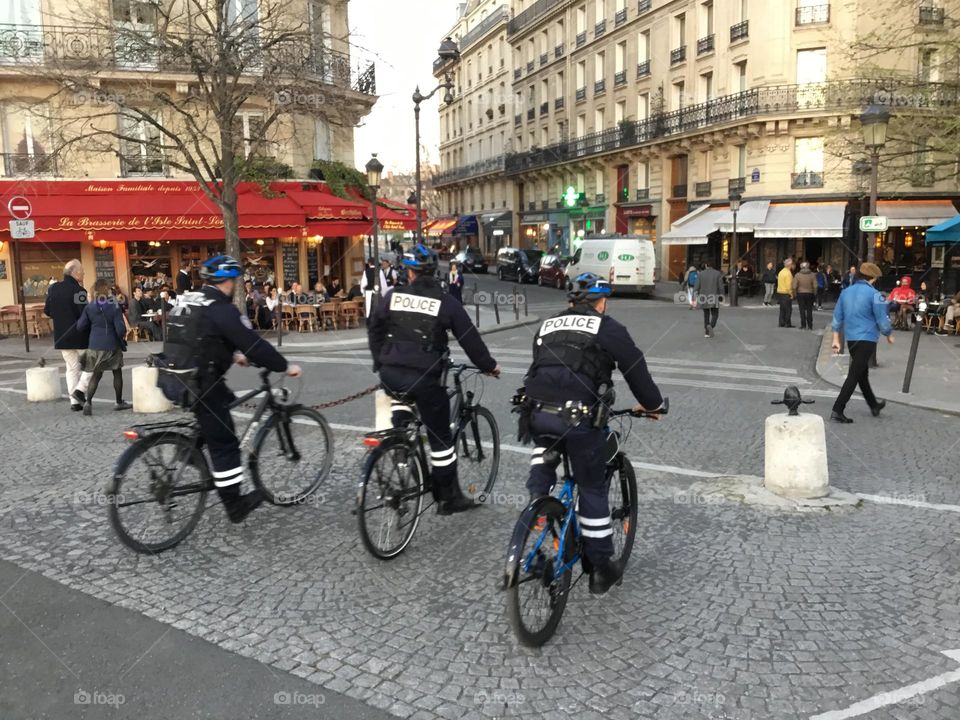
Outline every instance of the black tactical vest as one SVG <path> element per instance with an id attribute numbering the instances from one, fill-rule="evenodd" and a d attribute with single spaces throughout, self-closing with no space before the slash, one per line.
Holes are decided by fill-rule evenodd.
<path id="1" fill-rule="evenodd" d="M 593 384 L 595 390 L 605 383 L 610 383 L 615 360 L 596 342 L 603 316 L 590 306 L 578 306 L 566 310 L 543 322 L 537 334 L 533 362 L 530 373 L 531 378 L 535 377 L 540 368 L 563 367 L 577 374 L 587 377 Z"/>
<path id="2" fill-rule="evenodd" d="M 387 345 L 394 344 L 405 353 L 429 355 L 431 364 L 447 350 L 447 332 L 441 327 L 439 318 L 443 291 L 439 284 L 418 282 L 414 284 L 395 289 L 390 295 L 387 329 Z"/>

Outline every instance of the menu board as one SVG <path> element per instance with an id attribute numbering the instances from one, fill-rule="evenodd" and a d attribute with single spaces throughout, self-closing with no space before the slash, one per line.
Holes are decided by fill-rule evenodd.
<path id="1" fill-rule="evenodd" d="M 116 282 L 116 276 L 113 247 L 105 248 L 94 248 L 95 258 L 96 278 L 107 280 L 112 287 Z"/>
<path id="2" fill-rule="evenodd" d="M 318 252 L 316 248 L 310 248 L 308 251 L 307 266 L 308 264 L 308 279 L 310 290 L 312 290 L 314 285 L 319 279 L 319 275 Z"/>
<path id="3" fill-rule="evenodd" d="M 293 282 L 299 282 L 299 247 L 296 245 L 282 245 L 283 276 L 283 281 L 288 288 Z"/>

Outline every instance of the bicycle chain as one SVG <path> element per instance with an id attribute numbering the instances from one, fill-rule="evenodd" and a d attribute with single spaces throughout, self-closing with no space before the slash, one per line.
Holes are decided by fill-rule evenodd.
<path id="1" fill-rule="evenodd" d="M 381 384 L 378 383 L 363 390 L 343 398 L 306 407 L 319 411 L 333 408 L 353 401 L 364 397 L 371 394 L 381 388 Z M 236 407 L 251 409 L 258 409 L 259 403 L 244 403 Z"/>

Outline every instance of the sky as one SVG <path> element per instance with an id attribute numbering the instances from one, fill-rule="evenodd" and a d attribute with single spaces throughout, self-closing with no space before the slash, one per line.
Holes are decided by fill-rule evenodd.
<path id="1" fill-rule="evenodd" d="M 411 98 L 417 84 L 425 95 L 438 84 L 432 74 L 432 65 L 441 42 L 456 20 L 458 0 L 353 0 L 348 4 L 352 43 L 355 56 L 368 56 L 376 62 L 376 76 L 379 98 L 372 111 L 355 131 L 355 166 L 362 169 L 373 153 L 377 153 L 387 172 L 412 172 L 415 166 L 415 137 L 414 106 Z M 429 149 L 430 161 L 439 162 L 439 129 L 438 100 L 443 91 L 421 105 L 421 145 Z"/>

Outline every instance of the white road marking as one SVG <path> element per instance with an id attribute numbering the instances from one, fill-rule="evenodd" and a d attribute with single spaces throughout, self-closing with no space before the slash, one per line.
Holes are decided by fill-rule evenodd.
<path id="1" fill-rule="evenodd" d="M 938 510 L 960 513 L 960 506 L 938 503 L 931 503 L 904 498 L 889 497 L 885 496 L 861 493 L 856 493 L 857 497 L 867 501 L 874 502 L 880 504 L 899 505 L 918 508 Z"/>
<path id="2" fill-rule="evenodd" d="M 944 686 L 960 681 L 960 669 L 956 669 L 919 682 L 890 691 L 878 694 L 842 710 L 831 711 L 811 716 L 809 720 L 844 720 L 864 715 L 884 707 L 897 704 L 914 697 L 927 694 Z M 960 662 L 960 650 L 949 650 L 941 652 L 953 661 Z"/>
<path id="3" fill-rule="evenodd" d="M 34 363 L 17 368 L 12 368 L 0 369 L 0 374 L 25 373 L 26 370 L 38 366 Z M 57 365 L 47 365 L 44 367 L 53 367 L 59 370 L 64 370 L 63 366 Z"/>

